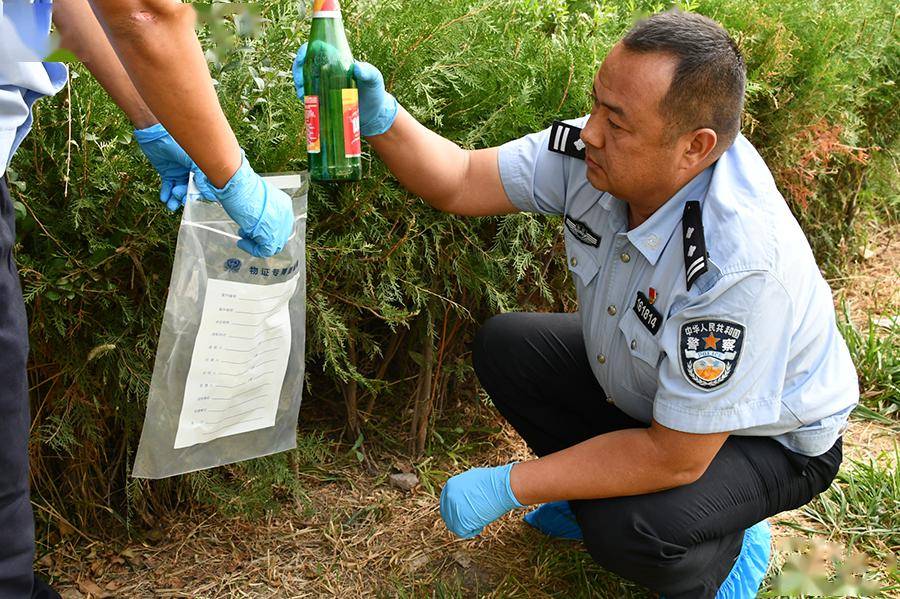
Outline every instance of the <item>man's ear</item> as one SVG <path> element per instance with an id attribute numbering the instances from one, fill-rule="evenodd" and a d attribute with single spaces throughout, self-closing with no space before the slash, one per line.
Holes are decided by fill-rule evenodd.
<path id="1" fill-rule="evenodd" d="M 702 163 L 711 155 L 717 144 L 717 135 L 715 131 L 709 128 L 702 128 L 693 131 L 687 134 L 688 138 L 686 148 L 682 158 L 684 168 L 689 169 L 693 168 Z"/>

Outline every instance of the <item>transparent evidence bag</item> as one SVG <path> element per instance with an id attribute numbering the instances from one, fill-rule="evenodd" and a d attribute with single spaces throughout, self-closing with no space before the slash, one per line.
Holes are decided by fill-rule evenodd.
<path id="1" fill-rule="evenodd" d="M 241 461 L 294 448 L 304 375 L 306 291 L 305 246 L 308 179 L 305 173 L 263 175 L 268 182 L 285 191 L 292 198 L 295 218 L 293 232 L 283 251 L 271 258 L 256 258 L 237 248 L 238 228 L 218 203 L 201 200 L 193 185 L 185 204 L 176 247 L 174 263 L 153 372 L 143 429 L 132 473 L 133 477 L 157 479 Z"/>

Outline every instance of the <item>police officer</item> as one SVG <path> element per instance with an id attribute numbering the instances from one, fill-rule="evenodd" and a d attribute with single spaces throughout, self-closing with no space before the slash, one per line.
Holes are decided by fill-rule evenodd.
<path id="1" fill-rule="evenodd" d="M 468 539 L 509 510 L 540 504 L 525 520 L 547 534 L 583 540 L 592 557 L 605 568 L 672 598 L 753 597 L 762 581 L 769 558 L 768 516 L 804 505 L 830 485 L 841 463 L 841 435 L 859 393 L 854 368 L 836 325 L 830 290 L 817 268 L 809 246 L 759 154 L 739 132 L 745 85 L 745 65 L 736 44 L 714 20 L 673 10 L 638 22 L 609 53 L 592 83 L 592 114 L 494 148 L 467 152 L 421 126 L 385 92 L 381 76 L 372 65 L 356 64 L 364 135 L 402 184 L 438 209 L 462 215 L 493 215 L 524 211 L 563 215 L 567 263 L 576 287 L 580 308 L 577 314 L 506 314 L 489 319 L 476 337 L 472 355 L 476 373 L 499 411 L 518 431 L 539 459 L 490 468 L 476 468 L 450 478 L 440 495 L 441 514 L 451 532 Z M 303 95 L 303 47 L 294 65 L 298 94 Z"/>
<path id="2" fill-rule="evenodd" d="M 204 58 L 193 29 L 193 10 L 175 0 L 91 0 L 99 21 L 86 0 L 59 0 L 52 15 L 66 46 L 77 54 L 136 126 L 135 137 L 145 155 L 159 172 L 162 182 L 160 198 L 171 209 L 178 209 L 184 199 L 189 172 L 194 169 L 204 194 L 219 201 L 241 228 L 239 247 L 259 257 L 278 253 L 291 233 L 293 219 L 291 201 L 282 191 L 268 186 L 249 166 L 218 104 Z M 59 596 L 33 574 L 34 540 L 33 517 L 29 498 L 28 435 L 30 424 L 26 370 L 28 347 L 26 314 L 12 252 L 15 241 L 15 218 L 6 178 L 0 179 L 0 402 L 0 599 L 47 598 Z M 56 93 L 66 84 L 67 70 L 62 64 L 40 62 L 48 53 L 52 0 L 0 0 L 0 175 L 4 175 L 13 156 L 32 125 L 31 107 L 39 98 Z M 163 122 L 176 133 L 181 145 L 168 132 Z"/>

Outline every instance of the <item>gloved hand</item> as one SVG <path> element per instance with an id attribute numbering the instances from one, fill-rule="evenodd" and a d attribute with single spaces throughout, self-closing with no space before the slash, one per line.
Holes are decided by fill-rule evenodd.
<path id="1" fill-rule="evenodd" d="M 227 213 L 240 226 L 239 235 L 243 238 L 236 243 L 239 248 L 257 257 L 270 257 L 281 251 L 292 233 L 294 220 L 291 198 L 281 190 L 272 186 L 263 180 L 251 167 L 242 153 L 242 162 L 238 170 L 223 188 L 216 188 L 199 169 L 195 169 L 194 181 L 203 198 L 219 201 Z"/>
<path id="2" fill-rule="evenodd" d="M 489 468 L 475 468 L 450 478 L 442 490 L 440 501 L 440 513 L 450 531 L 461 538 L 471 538 L 481 533 L 484 527 L 512 509 L 524 507 L 515 497 L 510 486 L 510 472 L 514 464 L 509 464 L 504 466 Z"/>
<path id="3" fill-rule="evenodd" d="M 363 136 L 369 137 L 385 133 L 393 124 L 399 109 L 399 105 L 396 99 L 390 94 L 386 92 L 383 77 L 379 70 L 371 64 L 363 62 L 354 62 L 354 77 L 357 82 L 359 93 L 360 123 L 360 131 Z M 307 53 L 307 44 L 305 43 L 299 48 L 293 64 L 293 74 L 297 96 L 302 100 L 305 96 L 303 72 L 303 67 Z"/>
<path id="4" fill-rule="evenodd" d="M 196 167 L 191 159 L 165 129 L 162 124 L 157 124 L 147 128 L 134 130 L 134 136 L 141 150 L 158 172 L 162 180 L 160 198 L 170 211 L 175 211 L 183 205 L 186 196 L 189 172 Z"/>

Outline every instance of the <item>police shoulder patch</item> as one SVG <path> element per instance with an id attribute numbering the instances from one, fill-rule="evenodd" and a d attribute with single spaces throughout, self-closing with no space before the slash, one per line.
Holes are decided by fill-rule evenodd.
<path id="1" fill-rule="evenodd" d="M 733 374 L 740 356 L 745 335 L 745 326 L 731 321 L 714 319 L 694 319 L 683 324 L 680 331 L 679 354 L 683 374 L 692 385 L 703 390 L 712 390 L 724 384 Z"/>

